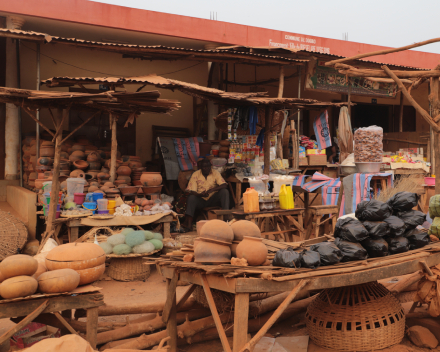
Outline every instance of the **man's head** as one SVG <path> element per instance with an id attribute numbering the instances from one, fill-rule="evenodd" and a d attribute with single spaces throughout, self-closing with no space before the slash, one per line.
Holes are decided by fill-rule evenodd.
<path id="1" fill-rule="evenodd" d="M 201 163 L 201 170 L 202 174 L 206 177 L 210 174 L 212 165 L 211 164 L 210 160 L 206 159 L 204 159 Z"/>

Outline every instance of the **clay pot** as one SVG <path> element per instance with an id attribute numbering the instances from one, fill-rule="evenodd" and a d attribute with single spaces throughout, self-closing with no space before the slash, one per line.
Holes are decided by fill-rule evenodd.
<path id="1" fill-rule="evenodd" d="M 124 195 L 128 194 L 132 194 L 136 193 L 138 188 L 134 186 L 129 186 L 125 187 L 121 187 L 119 188 L 120 192 Z"/>
<path id="2" fill-rule="evenodd" d="M 69 158 L 69 154 L 67 152 L 61 151 L 60 154 L 60 158 L 63 159 L 67 159 Z"/>
<path id="3" fill-rule="evenodd" d="M 68 151 L 71 147 L 72 146 L 64 143 L 61 145 L 61 151 L 64 152 L 68 153 Z"/>
<path id="4" fill-rule="evenodd" d="M 200 238 L 198 244 L 194 247 L 195 261 L 196 263 L 213 264 L 230 263 L 231 255 L 231 250 L 228 244 L 223 242 L 207 239 Z"/>
<path id="5" fill-rule="evenodd" d="M 103 166 L 101 169 L 101 172 L 105 173 L 109 173 L 110 169 L 106 167 Z"/>
<path id="6" fill-rule="evenodd" d="M 147 187 L 142 187 L 142 190 L 145 195 L 153 194 L 158 193 L 160 193 L 162 188 L 162 184 L 161 186 Z"/>
<path id="7" fill-rule="evenodd" d="M 100 157 L 98 153 L 94 151 L 91 151 L 87 156 L 87 161 L 90 162 L 95 162 L 100 160 Z"/>
<path id="8" fill-rule="evenodd" d="M 99 187 L 99 183 L 95 181 L 93 181 L 91 182 L 90 183 L 91 188 L 93 186 Z"/>
<path id="9" fill-rule="evenodd" d="M 99 172 L 95 170 L 89 170 L 87 173 L 91 175 L 93 179 L 97 179 L 97 174 L 98 176 Z"/>
<path id="10" fill-rule="evenodd" d="M 200 231 L 200 237 L 220 241 L 231 243 L 234 237 L 234 234 L 230 225 L 223 221 L 219 220 L 211 220 L 205 223 Z"/>
<path id="11" fill-rule="evenodd" d="M 127 166 L 120 166 L 117 170 L 117 174 L 120 176 L 129 176 L 131 174 L 132 170 Z"/>
<path id="12" fill-rule="evenodd" d="M 108 188 L 113 188 L 116 186 L 111 182 L 105 182 L 103 186 L 104 186 Z"/>
<path id="13" fill-rule="evenodd" d="M 130 176 L 119 175 L 117 179 L 119 180 L 123 180 L 124 182 L 128 184 L 129 183 L 131 183 L 131 179 Z"/>
<path id="14" fill-rule="evenodd" d="M 87 161 L 81 160 L 77 160 L 73 162 L 73 165 L 78 169 L 83 170 L 87 169 L 87 168 L 89 165 Z"/>
<path id="15" fill-rule="evenodd" d="M 232 257 L 237 257 L 236 250 L 237 247 L 241 241 L 233 241 L 230 247 L 231 249 L 231 253 Z"/>
<path id="16" fill-rule="evenodd" d="M 72 152 L 79 151 L 85 152 L 85 145 L 79 144 L 74 144 L 72 147 Z"/>
<path id="17" fill-rule="evenodd" d="M 31 145 L 29 149 L 29 154 L 33 156 L 37 155 L 36 154 L 36 150 L 37 148 L 36 149 L 36 144 L 32 145 Z"/>
<path id="18" fill-rule="evenodd" d="M 259 238 L 244 236 L 244 238 L 237 247 L 236 250 L 237 258 L 245 258 L 250 266 L 257 266 L 262 265 L 266 261 L 268 252 L 267 248 L 263 242 L 262 244 L 262 238 Z"/>
<path id="19" fill-rule="evenodd" d="M 79 160 L 83 160 L 85 159 L 85 155 L 83 151 L 77 150 L 78 151 L 73 151 L 71 155 L 69 156 L 69 160 L 72 162 Z"/>
<path id="20" fill-rule="evenodd" d="M 41 157 L 37 160 L 37 165 L 45 166 L 49 166 L 53 165 L 53 159 L 49 157 L 43 157 L 45 156 Z"/>
<path id="21" fill-rule="evenodd" d="M 90 186 L 88 190 L 90 192 L 94 192 L 98 190 L 99 190 L 98 186 Z"/>
<path id="22" fill-rule="evenodd" d="M 114 184 L 117 186 L 125 185 L 126 183 L 126 181 L 124 180 L 115 180 Z"/>
<path id="23" fill-rule="evenodd" d="M 73 170 L 70 174 L 71 177 L 76 178 L 85 178 L 85 172 L 84 174 L 83 170 L 77 169 L 75 170 Z"/>
<path id="24" fill-rule="evenodd" d="M 30 136 L 26 136 L 23 140 L 22 143 L 29 146 L 32 141 L 36 141 L 35 137 Z"/>
<path id="25" fill-rule="evenodd" d="M 141 176 L 140 181 L 141 181 L 143 186 L 158 186 L 162 184 L 162 177 L 160 173 L 161 172 L 143 172 Z"/>
<path id="26" fill-rule="evenodd" d="M 102 180 L 106 180 L 110 178 L 110 175 L 107 173 L 105 173 L 101 172 L 97 174 L 98 179 Z"/>
<path id="27" fill-rule="evenodd" d="M 138 168 L 142 167 L 142 163 L 139 161 L 130 161 L 129 160 L 128 165 L 132 170 Z"/>
<path id="28" fill-rule="evenodd" d="M 202 227 L 209 221 L 207 220 L 201 220 L 197 222 L 196 227 L 197 232 L 197 236 L 199 237 L 202 235 L 200 234 Z"/>
<path id="29" fill-rule="evenodd" d="M 138 186 L 142 186 L 142 182 L 139 180 L 133 180 L 133 185 Z"/>
<path id="30" fill-rule="evenodd" d="M 22 149 L 23 153 L 23 155 L 30 155 L 30 151 L 31 147 L 28 145 L 24 145 Z"/>
<path id="31" fill-rule="evenodd" d="M 90 170 L 99 171 L 101 167 L 101 165 L 100 161 L 91 161 L 89 164 L 89 166 Z"/>
<path id="32" fill-rule="evenodd" d="M 64 170 L 66 171 L 70 170 L 70 163 L 68 162 L 60 162 L 60 170 Z"/>
<path id="33" fill-rule="evenodd" d="M 261 238 L 261 232 L 258 226 L 254 223 L 250 221 L 246 220 L 239 220 L 231 225 L 234 235 L 234 241 L 242 241 L 244 237 L 244 236 Z"/>
<path id="34" fill-rule="evenodd" d="M 99 155 L 100 159 L 106 159 L 106 153 L 104 151 L 100 150 L 96 150 L 96 153 Z"/>

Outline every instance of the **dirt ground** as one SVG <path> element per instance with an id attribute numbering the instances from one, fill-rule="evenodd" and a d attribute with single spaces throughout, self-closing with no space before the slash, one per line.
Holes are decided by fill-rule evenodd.
<path id="1" fill-rule="evenodd" d="M 166 283 L 164 278 L 152 267 L 152 272 L 149 278 L 144 282 L 139 281 L 133 282 L 123 282 L 115 281 L 105 277 L 100 281 L 94 284 L 102 289 L 105 303 L 110 305 L 125 304 L 129 302 L 130 305 L 138 303 L 153 302 L 165 302 Z M 274 337 L 281 336 L 298 336 L 307 335 L 304 320 L 304 314 L 297 316 L 293 316 L 288 319 L 274 325 L 269 331 L 268 336 Z M 184 346 L 180 346 L 179 351 L 184 352 L 223 352 L 223 348 L 219 339 L 206 342 Z M 400 344 L 380 351 L 383 352 L 427 352 L 432 350 L 415 347 L 406 337 Z M 15 325 L 8 319 L 0 319 L 0 335 Z M 337 351 L 319 347 L 310 341 L 309 343 L 308 352 L 337 352 Z M 100 321 L 118 321 L 122 322 L 126 321 L 127 316 L 120 316 L 118 317 L 99 317 Z M 181 297 L 186 288 L 184 285 L 177 287 L 177 298 Z M 410 309 L 412 303 L 402 304 L 406 312 Z M 143 315 L 129 315 L 128 319 L 134 319 Z M 229 340 L 232 347 L 232 336 Z M 440 351 L 439 347 L 433 351 Z"/>

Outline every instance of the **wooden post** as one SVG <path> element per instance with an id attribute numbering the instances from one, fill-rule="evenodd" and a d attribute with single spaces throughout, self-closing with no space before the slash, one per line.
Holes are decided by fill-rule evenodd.
<path id="1" fill-rule="evenodd" d="M 110 127 L 112 131 L 111 142 L 111 151 L 110 172 L 110 182 L 114 182 L 116 179 L 116 170 L 117 148 L 117 120 L 116 115 L 110 113 Z"/>
<path id="2" fill-rule="evenodd" d="M 348 94 L 347 98 L 348 106 L 347 105 L 348 111 L 348 115 L 351 120 L 351 89 L 352 87 L 348 77 Z"/>
<path id="3" fill-rule="evenodd" d="M 403 132 L 403 110 L 404 104 L 403 106 L 404 98 L 402 91 L 400 94 L 400 102 L 399 119 L 399 132 Z"/>
<path id="4" fill-rule="evenodd" d="M 279 85 L 278 98 L 282 98 L 283 97 L 284 83 L 284 66 L 280 66 L 279 77 Z"/>
<path id="5" fill-rule="evenodd" d="M 265 125 L 264 146 L 264 174 L 269 175 L 270 171 L 270 132 L 271 114 L 271 110 L 270 106 L 266 106 L 265 109 Z"/>
<path id="6" fill-rule="evenodd" d="M 249 313 L 249 293 L 236 293 L 235 296 L 234 324 L 233 341 L 233 352 L 238 352 L 244 347 L 247 342 L 248 325 Z"/>
<path id="7" fill-rule="evenodd" d="M 87 316 L 86 335 L 86 339 L 94 350 L 96 349 L 97 341 L 98 319 L 98 307 L 93 307 L 95 308 L 88 308 L 87 311 Z"/>
<path id="8" fill-rule="evenodd" d="M 59 191 L 60 187 L 59 183 L 60 165 L 60 158 L 62 139 L 62 133 L 59 133 L 55 140 L 55 150 L 53 168 L 52 186 L 51 190 L 49 210 L 46 227 L 46 234 L 53 230 L 53 222 L 56 216 L 57 206 L 59 198 Z M 59 108 L 57 112 L 56 121 L 57 125 L 57 129 L 60 128 L 62 129 L 61 123 L 63 119 L 63 113 L 65 117 L 69 113 L 69 109 L 65 109 Z"/>
<path id="9" fill-rule="evenodd" d="M 433 131 L 434 139 L 433 143 L 434 145 L 434 154 L 432 158 L 435 162 L 434 169 L 431 171 L 436 175 L 435 188 L 435 194 L 440 194 L 440 161 L 438 158 L 440 155 L 440 140 L 438 132 Z M 436 116 L 440 113 L 439 98 L 439 77 L 433 77 L 430 82 L 431 88 L 431 94 L 432 100 L 431 98 L 432 108 L 432 116 Z"/>
<path id="10" fill-rule="evenodd" d="M 171 304 L 169 316 L 167 324 L 167 331 L 168 335 L 170 338 L 168 345 L 169 345 L 169 352 L 177 352 L 177 319 L 176 314 L 177 316 L 176 309 L 176 294 L 174 290 L 174 296 L 172 299 L 172 304 Z M 167 281 L 167 293 L 170 289 L 171 281 L 171 279 L 166 279 Z"/>

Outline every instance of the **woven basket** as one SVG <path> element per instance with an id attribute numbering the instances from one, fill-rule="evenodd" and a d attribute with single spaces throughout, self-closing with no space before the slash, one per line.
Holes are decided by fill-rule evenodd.
<path id="1" fill-rule="evenodd" d="M 23 222 L 14 216 L 7 212 L 0 211 L 0 262 L 7 257 L 18 253 L 23 248 L 27 241 L 28 232 Z"/>
<path id="2" fill-rule="evenodd" d="M 323 290 L 308 307 L 306 315 L 306 323 L 310 338 L 316 344 L 322 347 L 344 351 L 368 351 L 382 349 L 398 343 L 404 338 L 405 318 L 403 310 L 397 299 L 383 286 L 376 282 L 366 284 Z"/>
<path id="3" fill-rule="evenodd" d="M 106 270 L 106 274 L 115 280 L 122 281 L 142 281 L 147 279 L 150 275 L 150 265 L 143 265 L 144 261 L 142 257 L 137 257 L 133 258 L 132 257 L 128 258 L 110 258 L 110 264 Z"/>

